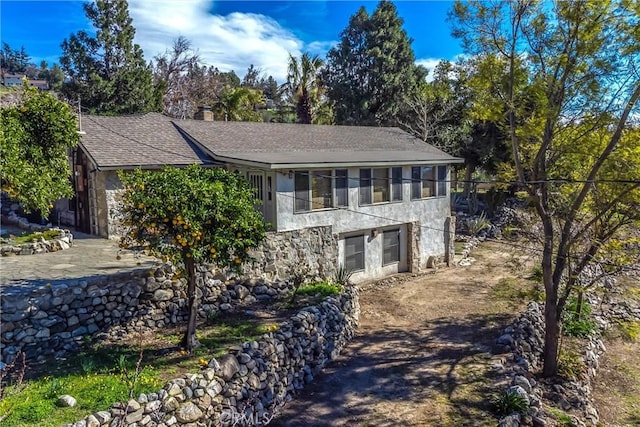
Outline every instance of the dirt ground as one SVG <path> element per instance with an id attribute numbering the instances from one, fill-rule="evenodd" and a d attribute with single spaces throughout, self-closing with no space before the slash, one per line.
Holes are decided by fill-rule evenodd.
<path id="1" fill-rule="evenodd" d="M 531 273 L 530 261 L 514 252 L 513 248 L 497 243 L 486 243 L 472 252 L 477 261 L 469 267 L 443 268 L 432 274 L 421 275 L 389 286 L 364 286 L 360 296 L 361 310 L 361 323 L 356 336 L 337 360 L 330 364 L 316 381 L 303 390 L 297 398 L 286 405 L 272 424 L 278 426 L 470 426 L 496 425 L 497 419 L 490 411 L 490 399 L 493 392 L 491 363 L 493 344 L 503 328 L 509 324 L 524 302 L 498 296 L 496 289 L 502 281 L 530 282 L 523 278 Z"/>
<path id="2" fill-rule="evenodd" d="M 615 427 L 622 426 L 640 426 L 640 337 L 636 336 L 632 338 L 622 333 L 619 327 L 615 326 L 607 332 L 605 343 L 607 350 L 599 362 L 599 371 L 593 389 L 593 396 L 600 415 L 600 421 L 602 425 Z M 624 291 L 624 297 L 640 301 L 640 284 L 635 277 L 618 282 Z"/>

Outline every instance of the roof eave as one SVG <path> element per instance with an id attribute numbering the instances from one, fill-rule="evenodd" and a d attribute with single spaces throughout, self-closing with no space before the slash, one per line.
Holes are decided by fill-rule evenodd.
<path id="1" fill-rule="evenodd" d="M 464 159 L 458 158 L 440 159 L 403 161 L 360 161 L 338 162 L 302 162 L 280 163 L 259 162 L 230 156 L 214 155 L 215 159 L 221 162 L 237 164 L 237 165 L 276 170 L 283 169 L 305 169 L 324 168 L 369 167 L 387 167 L 409 165 L 422 165 L 453 164 L 464 163 Z"/>

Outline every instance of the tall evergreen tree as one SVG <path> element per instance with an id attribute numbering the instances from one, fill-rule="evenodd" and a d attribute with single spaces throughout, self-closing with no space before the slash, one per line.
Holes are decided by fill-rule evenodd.
<path id="1" fill-rule="evenodd" d="M 396 124 L 406 108 L 407 96 L 415 90 L 426 75 L 426 70 L 416 65 L 410 39 L 402 27 L 403 20 L 398 17 L 397 10 L 392 2 L 383 0 L 378 5 L 373 14 L 369 17 L 364 7 L 351 17 L 349 24 L 341 34 L 341 42 L 329 51 L 326 70 L 324 77 L 328 90 L 328 96 L 335 104 L 337 123 L 350 124 L 381 125 Z"/>
<path id="2" fill-rule="evenodd" d="M 145 63 L 142 50 L 138 44 L 134 44 L 135 29 L 128 11 L 128 4 L 126 0 L 97 0 L 84 6 L 85 14 L 96 29 L 95 38 L 82 30 L 62 42 L 63 55 L 60 64 L 70 80 L 63 85 L 63 93 L 68 97 L 74 99 L 80 97 L 83 105 L 95 113 L 110 114 L 129 114 L 161 110 L 161 88 L 154 86 L 151 69 Z"/>

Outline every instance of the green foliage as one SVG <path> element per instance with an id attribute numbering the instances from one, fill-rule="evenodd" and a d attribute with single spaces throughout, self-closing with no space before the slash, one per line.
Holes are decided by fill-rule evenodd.
<path id="1" fill-rule="evenodd" d="M 325 297 L 339 294 L 342 289 L 340 285 L 334 284 L 327 282 L 317 282 L 306 284 L 302 286 L 298 289 L 298 295 L 315 296 Z"/>
<path id="2" fill-rule="evenodd" d="M 243 121 L 250 121 L 257 122 L 262 121 L 262 115 L 257 111 L 257 107 L 264 104 L 264 97 L 261 91 L 245 87 L 228 87 L 222 91 L 212 109 L 216 115 L 218 120 Z"/>
<path id="3" fill-rule="evenodd" d="M 426 71 L 421 67 L 416 66 L 410 39 L 402 27 L 403 21 L 398 17 L 395 5 L 391 1 L 383 0 L 378 5 L 373 14 L 369 16 L 364 7 L 351 17 L 348 25 L 341 33 L 341 42 L 327 53 L 327 63 L 323 78 L 328 88 L 328 97 L 335 103 L 336 123 L 354 125 L 395 124 L 404 108 L 406 100 L 417 88 L 426 75 Z"/>
<path id="4" fill-rule="evenodd" d="M 76 146 L 80 138 L 77 132 L 76 117 L 68 105 L 56 99 L 51 93 L 39 91 L 38 89 L 24 86 L 24 96 L 19 105 L 0 108 L 0 121 L 3 125 L 0 129 L 0 180 L 2 190 L 15 200 L 23 203 L 25 211 L 37 210 L 46 217 L 55 200 L 65 197 L 70 197 L 73 193 L 69 178 L 71 174 L 66 150 Z"/>
<path id="5" fill-rule="evenodd" d="M 336 271 L 333 277 L 333 282 L 341 286 L 345 286 L 348 285 L 352 274 L 352 272 L 345 267 L 343 266 L 339 266 L 336 270 Z"/>
<path id="6" fill-rule="evenodd" d="M 60 60 L 63 69 L 69 79 L 62 87 L 63 93 L 70 99 L 76 100 L 80 98 L 83 106 L 96 113 L 107 114 L 130 114 L 161 110 L 162 85 L 154 86 L 151 71 L 144 59 L 142 50 L 139 45 L 134 43 L 135 30 L 130 17 L 126 0 L 98 0 L 84 5 L 85 14 L 96 30 L 95 37 L 88 32 L 81 30 L 63 41 L 62 46 L 63 55 Z"/>
<path id="7" fill-rule="evenodd" d="M 574 421 L 570 415 L 563 411 L 557 408 L 549 407 L 548 409 L 549 411 L 558 423 L 558 427 L 578 427 Z"/>
<path id="8" fill-rule="evenodd" d="M 481 231 L 490 227 L 492 223 L 488 220 L 484 210 L 479 217 L 467 220 L 466 226 L 470 234 L 474 236 L 478 235 Z"/>
<path id="9" fill-rule="evenodd" d="M 23 45 L 20 50 L 16 49 L 12 49 L 8 43 L 2 41 L 2 48 L 0 51 L 0 68 L 9 73 L 25 73 L 30 63 L 30 58 Z"/>
<path id="10" fill-rule="evenodd" d="M 472 101 L 473 115 L 479 119 L 498 121 L 509 137 L 512 160 L 500 167 L 500 178 L 510 182 L 518 180 L 518 190 L 525 190 L 542 224 L 541 249 L 545 276 L 546 305 L 562 310 L 560 303 L 577 285 L 583 269 L 593 262 L 604 260 L 625 265 L 631 257 L 617 249 L 624 246 L 621 242 L 640 222 L 640 210 L 636 208 L 640 193 L 640 153 L 637 124 L 634 119 L 640 98 L 640 79 L 636 71 L 640 61 L 640 34 L 637 30 L 640 6 L 627 0 L 600 2 L 485 2 L 480 0 L 456 1 L 452 15 L 454 34 L 462 39 L 467 53 L 478 59 L 479 72 L 473 83 L 477 96 Z M 546 324 L 543 376 L 549 377 L 557 373 L 557 360 L 559 315 Z"/>
<path id="11" fill-rule="evenodd" d="M 265 238 L 265 226 L 262 216 L 255 208 L 256 201 L 253 189 L 241 175 L 218 168 L 204 168 L 197 165 L 192 165 L 182 169 L 166 167 L 159 171 L 148 171 L 136 170 L 130 173 L 121 172 L 119 175 L 124 187 L 120 214 L 126 231 L 120 242 L 123 247 L 143 246 L 147 254 L 172 263 L 187 280 L 187 298 L 189 302 L 189 320 L 183 345 L 189 352 L 199 344 L 195 338 L 196 311 L 196 265 L 212 264 L 218 267 L 239 271 L 243 263 L 252 260 L 248 252 Z"/>
<path id="12" fill-rule="evenodd" d="M 516 412 L 523 412 L 529 407 L 524 397 L 513 391 L 505 390 L 493 398 L 492 402 L 494 409 L 498 415 L 504 416 Z"/>
<path id="13" fill-rule="evenodd" d="M 264 237 L 264 223 L 260 214 L 256 211 L 254 194 L 247 181 L 239 175 L 219 168 L 204 168 L 194 165 L 182 169 L 166 167 L 159 171 L 147 171 L 137 170 L 130 173 L 122 172 L 119 175 L 123 185 L 121 216 L 127 231 L 121 242 L 125 247 L 143 246 L 149 255 L 168 260 L 184 272 L 185 260 L 192 259 L 196 264 L 207 263 L 223 268 L 239 269 L 242 263 L 250 260 L 249 250 L 256 247 Z"/>
<path id="14" fill-rule="evenodd" d="M 540 302 L 544 301 L 544 293 L 538 284 L 532 285 L 528 282 L 514 278 L 501 278 L 497 285 L 492 288 L 492 293 L 494 297 L 501 300 L 508 301 L 514 304 L 528 303 L 530 301 L 535 301 Z"/>
<path id="15" fill-rule="evenodd" d="M 52 240 L 60 237 L 60 231 L 56 230 L 45 230 L 42 232 L 36 232 L 24 233 L 20 236 L 11 239 L 11 244 L 18 244 L 38 242 L 42 238 L 46 240 Z"/>
<path id="16" fill-rule="evenodd" d="M 534 281 L 538 283 L 542 283 L 543 281 L 543 271 L 541 266 L 540 265 L 536 265 L 532 270 L 531 274 L 529 277 L 529 279 Z"/>
<path id="17" fill-rule="evenodd" d="M 325 89 L 320 78 L 320 71 L 324 63 L 317 55 L 313 56 L 305 52 L 299 59 L 291 55 L 289 56 L 287 81 L 282 86 L 283 91 L 287 94 L 290 102 L 295 105 L 297 120 L 299 123 L 310 124 L 330 124 L 333 122 L 332 111 L 326 100 L 324 93 Z"/>
<path id="18" fill-rule="evenodd" d="M 7 416 L 2 422 L 3 426 L 56 426 L 76 421 L 93 412 L 107 409 L 112 404 L 119 401 L 126 401 L 130 395 L 130 390 L 118 366 L 113 366 L 109 369 L 102 369 L 98 372 L 86 373 L 74 373 L 57 377 L 46 377 L 36 380 L 28 381 L 18 393 L 12 394 L 10 385 L 6 398 L 0 401 L 0 417 Z M 144 367 L 133 390 L 134 395 L 155 391 L 161 386 L 157 371 L 149 367 Z M 58 397 L 64 394 L 69 394 L 75 397 L 78 403 L 75 408 L 63 408 L 56 405 Z M 82 366 L 83 370 L 91 364 L 93 368 L 98 366 L 97 361 Z"/>
<path id="19" fill-rule="evenodd" d="M 570 380 L 576 380 L 582 377 L 586 372 L 586 366 L 579 353 L 573 350 L 563 349 L 560 353 L 558 359 L 558 375 Z"/>
<path id="20" fill-rule="evenodd" d="M 640 337 L 640 321 L 630 321 L 626 322 L 619 322 L 618 327 L 621 333 L 622 338 L 627 341 L 632 342 L 637 342 Z"/>
<path id="21" fill-rule="evenodd" d="M 563 315 L 563 331 L 565 335 L 575 337 L 586 337 L 597 331 L 597 324 L 592 320 L 591 311 L 591 307 L 589 303 L 584 300 L 578 313 L 578 299 L 575 297 L 571 297 L 567 302 Z"/>

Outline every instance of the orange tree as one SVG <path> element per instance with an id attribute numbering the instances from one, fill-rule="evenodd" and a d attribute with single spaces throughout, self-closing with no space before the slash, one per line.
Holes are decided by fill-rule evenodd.
<path id="1" fill-rule="evenodd" d="M 193 165 L 183 169 L 166 167 L 159 171 L 148 171 L 136 170 L 131 173 L 120 172 L 120 176 L 123 186 L 121 214 L 126 231 L 120 242 L 123 247 L 144 246 L 146 253 L 172 263 L 187 279 L 188 324 L 182 343 L 187 352 L 200 345 L 195 334 L 197 311 L 196 286 L 196 265 L 212 264 L 220 268 L 227 268 L 237 271 L 244 262 L 250 260 L 249 249 L 256 247 L 265 237 L 265 227 L 262 217 L 254 208 L 255 202 L 254 193 L 245 179 L 236 173 L 217 168 L 205 168 Z"/>

